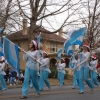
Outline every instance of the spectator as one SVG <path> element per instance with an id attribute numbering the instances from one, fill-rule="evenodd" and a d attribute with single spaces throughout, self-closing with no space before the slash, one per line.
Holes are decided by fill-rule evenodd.
<path id="1" fill-rule="evenodd" d="M 100 73 L 98 73 L 97 76 L 98 82 L 100 82 Z"/>
<path id="2" fill-rule="evenodd" d="M 9 70 L 9 80 L 11 87 L 13 83 L 14 86 L 16 82 L 15 83 L 16 77 L 16 73 L 11 67 Z"/>
<path id="3" fill-rule="evenodd" d="M 5 70 L 6 73 L 5 78 L 6 82 L 9 82 L 9 68 L 8 66 L 6 72 Z"/>
<path id="4" fill-rule="evenodd" d="M 24 76 L 22 71 L 20 71 L 20 75 L 19 79 L 22 84 L 24 80 Z"/>
<path id="5" fill-rule="evenodd" d="M 100 62 L 98 63 L 96 68 L 98 73 L 100 72 Z"/>

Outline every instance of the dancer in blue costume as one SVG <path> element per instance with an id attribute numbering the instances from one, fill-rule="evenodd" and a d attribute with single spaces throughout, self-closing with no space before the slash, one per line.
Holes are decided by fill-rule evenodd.
<path id="1" fill-rule="evenodd" d="M 0 82 L 0 94 L 2 94 L 2 92 L 1 81 Z"/>
<path id="2" fill-rule="evenodd" d="M 1 82 L 0 90 L 6 90 L 6 83 L 4 78 L 4 74 L 5 76 L 6 74 L 4 71 L 5 64 L 5 60 L 4 56 L 1 56 L 0 59 L 0 84 Z"/>
<path id="3" fill-rule="evenodd" d="M 1 79 L 0 82 L 0 96 L 2 94 L 2 90 Z"/>
<path id="4" fill-rule="evenodd" d="M 78 86 L 79 83 L 78 82 L 77 74 L 79 70 L 79 67 L 77 70 L 76 67 L 79 61 L 78 56 L 79 55 L 75 55 L 75 57 L 71 60 L 70 61 L 70 67 L 72 71 L 74 71 L 73 86 L 72 89 L 73 89 L 77 88 L 75 87 Z"/>
<path id="5" fill-rule="evenodd" d="M 37 94 L 36 97 L 40 96 L 40 92 L 38 84 L 38 79 L 37 70 L 38 72 L 37 64 L 36 60 L 39 60 L 40 59 L 40 55 L 38 49 L 38 45 L 36 41 L 32 40 L 30 44 L 29 45 L 29 51 L 27 52 L 28 54 L 25 54 L 23 57 L 25 61 L 26 59 L 26 66 L 24 78 L 24 82 L 22 88 L 22 97 L 19 99 L 23 99 L 27 98 L 28 94 L 28 88 L 29 80 L 31 77 L 32 81 L 32 82 Z M 31 57 L 32 56 L 36 59 L 34 59 Z M 31 55 L 28 55 L 29 53 Z"/>
<path id="6" fill-rule="evenodd" d="M 85 80 L 86 84 L 90 87 L 91 90 L 91 93 L 93 93 L 93 86 L 90 80 L 88 79 L 88 76 L 89 76 L 89 59 L 90 59 L 90 48 L 88 44 L 85 44 L 83 45 L 83 52 L 81 52 L 81 56 L 80 56 L 80 63 L 76 67 L 79 68 L 81 65 L 80 72 L 79 72 L 79 90 L 80 91 L 79 94 L 83 94 L 84 93 L 84 80 Z M 85 79 L 83 80 L 83 79 Z"/>
<path id="7" fill-rule="evenodd" d="M 91 76 L 91 79 L 93 87 L 94 89 L 94 82 L 98 87 L 99 85 L 97 78 L 97 69 L 96 71 L 97 64 L 98 62 L 95 54 L 91 56 L 92 59 L 90 63 Z"/>
<path id="8" fill-rule="evenodd" d="M 49 91 L 51 88 L 50 84 L 48 80 L 48 76 L 50 72 L 51 73 L 50 69 L 49 68 L 49 60 L 47 52 L 43 52 L 43 59 L 41 61 L 42 65 L 41 63 L 40 70 L 40 78 L 39 85 L 41 92 L 44 88 L 44 81 L 45 83 L 48 88 Z"/>
<path id="9" fill-rule="evenodd" d="M 62 58 L 61 57 L 61 62 L 60 62 L 56 64 L 58 72 L 58 79 L 60 83 L 61 88 L 64 84 L 64 82 L 65 70 L 66 64 L 64 59 Z"/>

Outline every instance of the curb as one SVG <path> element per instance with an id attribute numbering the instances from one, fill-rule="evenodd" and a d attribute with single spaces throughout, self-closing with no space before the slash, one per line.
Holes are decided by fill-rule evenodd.
<path id="1" fill-rule="evenodd" d="M 19 88 L 23 87 L 21 86 L 23 85 L 16 85 L 14 86 L 7 86 L 7 89 Z"/>
<path id="2" fill-rule="evenodd" d="M 22 85 L 17 85 L 13 86 L 7 86 L 7 89 L 19 88 L 22 88 Z M 73 85 L 71 84 L 65 84 L 64 86 Z M 58 85 L 50 85 L 53 86 L 60 86 Z"/>

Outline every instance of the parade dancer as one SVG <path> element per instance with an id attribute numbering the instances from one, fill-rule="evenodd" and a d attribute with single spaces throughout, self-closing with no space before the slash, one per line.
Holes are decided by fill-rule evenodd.
<path id="1" fill-rule="evenodd" d="M 2 90 L 1 83 L 0 81 L 0 96 L 2 94 Z"/>
<path id="2" fill-rule="evenodd" d="M 98 61 L 97 62 L 96 55 L 95 54 L 91 56 L 92 60 L 90 63 L 91 76 L 91 79 L 93 87 L 94 89 L 94 82 L 98 87 L 99 85 L 97 78 L 97 70 L 96 69 Z"/>
<path id="3" fill-rule="evenodd" d="M 9 71 L 9 82 L 10 84 L 9 85 L 11 86 L 16 84 L 15 80 L 16 78 L 15 72 L 13 68 L 10 68 Z"/>
<path id="4" fill-rule="evenodd" d="M 78 61 L 78 54 L 77 56 L 76 54 L 74 58 L 70 60 L 70 67 L 72 71 L 74 71 L 73 86 L 72 89 L 73 89 L 77 88 L 75 87 L 78 86 L 78 79 L 77 81 L 78 77 L 77 79 L 77 73 L 79 72 L 76 72 L 80 69 L 76 69 L 76 67 L 78 63 L 79 59 Z"/>
<path id="5" fill-rule="evenodd" d="M 1 79 L 0 82 L 0 96 L 2 93 L 2 88 Z"/>
<path id="6" fill-rule="evenodd" d="M 89 74 L 89 66 L 90 52 L 90 48 L 88 44 L 84 44 L 83 47 L 83 52 L 81 52 L 80 61 L 80 63 L 75 67 L 78 68 L 81 66 L 79 74 L 79 92 L 80 90 L 79 94 L 83 94 L 84 92 L 84 83 L 83 78 L 85 80 L 86 84 L 90 87 L 91 91 L 92 94 L 93 92 L 93 87 L 91 82 L 88 78 Z"/>
<path id="7" fill-rule="evenodd" d="M 0 78 L 2 90 L 6 90 L 6 83 L 4 78 L 4 74 L 5 76 L 6 74 L 4 71 L 5 64 L 5 60 L 4 56 L 1 56 L 0 59 Z"/>
<path id="8" fill-rule="evenodd" d="M 43 90 L 44 86 L 44 81 L 45 83 L 48 88 L 49 91 L 51 88 L 50 84 L 48 80 L 48 76 L 50 72 L 51 73 L 50 69 L 49 68 L 49 61 L 50 63 L 47 52 L 43 52 L 43 59 L 41 61 L 42 65 L 41 63 L 40 70 L 40 78 L 39 85 L 41 92 Z"/>
<path id="9" fill-rule="evenodd" d="M 29 45 L 29 51 L 27 52 L 28 53 L 23 56 L 24 60 L 26 60 L 26 66 L 24 78 L 24 82 L 22 86 L 22 94 L 23 96 L 19 99 L 23 99 L 27 98 L 28 94 L 28 88 L 29 80 L 31 77 L 32 81 L 32 82 L 37 94 L 36 97 L 40 96 L 40 92 L 38 84 L 38 79 L 37 70 L 38 72 L 37 64 L 37 60 L 41 59 L 40 58 L 39 52 L 38 49 L 38 45 L 36 41 L 32 40 L 30 44 Z M 32 58 L 33 56 L 34 58 L 35 59 Z"/>
<path id="10" fill-rule="evenodd" d="M 61 63 L 58 63 L 56 64 L 58 72 L 58 79 L 60 83 L 61 88 L 64 84 L 64 80 L 65 72 L 65 68 L 66 64 L 64 59 L 62 57 L 61 59 Z"/>

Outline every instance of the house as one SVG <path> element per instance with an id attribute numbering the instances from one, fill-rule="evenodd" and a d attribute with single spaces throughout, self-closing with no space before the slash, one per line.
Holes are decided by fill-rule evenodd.
<path id="1" fill-rule="evenodd" d="M 57 50 L 63 47 L 63 45 L 66 40 L 66 38 L 65 40 L 62 36 L 61 38 L 62 33 L 60 30 L 59 35 L 52 33 L 54 34 L 50 34 L 44 33 L 42 31 L 41 36 L 42 36 L 41 41 L 41 50 L 44 51 L 48 52 L 48 53 L 50 60 L 50 67 L 56 66 L 55 65 L 55 64 L 57 61 Z M 27 21 L 26 18 L 23 22 L 23 29 L 19 31 L 9 35 L 6 37 L 8 38 L 13 42 L 18 45 L 18 46 L 22 48 L 26 51 L 28 50 L 28 39 L 29 41 L 28 34 L 29 28 L 27 26 Z M 21 69 L 25 69 L 25 60 L 24 62 L 22 54 L 20 51 L 20 63 Z M 37 30 L 43 30 L 49 32 L 49 31 L 41 27 Z M 36 38 L 39 34 L 40 33 L 34 33 L 35 35 Z"/>

